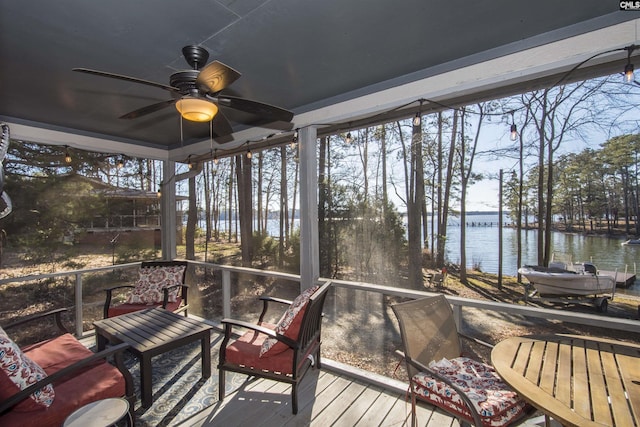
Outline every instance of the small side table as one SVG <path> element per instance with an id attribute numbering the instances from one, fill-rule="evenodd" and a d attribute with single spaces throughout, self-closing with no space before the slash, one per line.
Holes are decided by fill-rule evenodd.
<path id="1" fill-rule="evenodd" d="M 68 416 L 62 427 L 107 427 L 113 425 L 126 417 L 127 423 L 129 427 L 133 427 L 133 421 L 129 412 L 129 403 L 126 399 L 120 398 L 110 398 L 90 403 L 78 409 Z"/>

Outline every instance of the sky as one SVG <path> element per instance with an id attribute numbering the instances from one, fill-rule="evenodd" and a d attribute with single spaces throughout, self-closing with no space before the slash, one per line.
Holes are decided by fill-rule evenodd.
<path id="1" fill-rule="evenodd" d="M 467 211 L 492 211 L 497 212 L 499 208 L 499 171 L 503 168 L 503 179 L 506 181 L 513 170 L 519 171 L 518 159 L 510 157 L 518 156 L 517 152 L 508 157 L 506 156 L 500 159 L 491 159 L 478 155 L 474 161 L 473 171 L 481 174 L 486 178 L 468 187 L 466 205 Z M 486 135 L 479 143 L 478 151 L 486 151 L 515 144 L 509 140 L 508 135 L 504 131 L 504 125 L 499 126 L 489 126 L 486 130 Z M 590 141 L 571 139 L 564 141 L 562 152 L 579 152 L 588 147 L 596 149 L 609 137 L 593 131 L 589 136 Z M 532 166 L 524 165 L 525 172 Z M 530 158 L 529 163 L 536 160 Z"/>

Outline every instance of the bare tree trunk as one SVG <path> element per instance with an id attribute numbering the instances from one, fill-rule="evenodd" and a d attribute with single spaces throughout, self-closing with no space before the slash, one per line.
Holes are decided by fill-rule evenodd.
<path id="1" fill-rule="evenodd" d="M 383 218 L 387 217 L 388 194 L 387 187 L 387 162 L 386 133 L 386 126 L 383 124 L 381 127 L 381 152 L 382 174 L 382 184 Z"/>
<path id="2" fill-rule="evenodd" d="M 236 175 L 238 192 L 240 231 L 240 236 L 242 259 L 242 265 L 245 267 L 251 267 L 253 259 L 253 238 L 252 225 L 253 213 L 251 171 L 251 160 L 245 156 L 241 155 L 236 155 Z"/>
<path id="3" fill-rule="evenodd" d="M 522 267 L 522 232 L 524 185 L 524 148 L 522 136 L 524 132 L 524 126 L 523 126 L 518 137 L 519 145 L 519 160 L 518 183 L 518 192 L 517 217 L 517 267 L 518 271 Z M 522 275 L 518 272 L 517 277 L 518 284 L 522 282 Z"/>
<path id="4" fill-rule="evenodd" d="M 297 196 L 298 180 L 299 162 L 296 160 L 294 170 L 293 187 L 294 191 L 293 192 L 291 214 L 291 220 L 290 218 L 291 224 L 289 230 L 289 236 L 286 240 L 290 242 L 291 234 L 295 228 L 294 226 L 295 224 L 296 210 Z"/>
<path id="5" fill-rule="evenodd" d="M 189 205 L 185 235 L 186 253 L 186 259 L 191 260 L 195 260 L 195 233 L 197 221 L 197 214 L 196 181 L 195 175 L 188 179 L 189 195 Z"/>
<path id="6" fill-rule="evenodd" d="M 442 195 L 443 183 L 443 178 L 442 174 L 443 170 L 443 160 L 442 156 L 443 148 L 443 120 L 442 111 L 438 112 L 437 161 L 437 171 L 438 175 L 437 180 L 437 207 L 436 211 L 437 215 L 437 223 L 438 233 L 436 241 L 436 267 L 442 267 L 444 263 L 444 253 L 440 254 L 444 249 L 444 241 L 441 245 L 442 240 L 440 236 L 440 227 L 442 223 L 443 211 Z"/>
<path id="7" fill-rule="evenodd" d="M 411 181 L 410 177 L 411 175 L 408 166 L 411 162 L 410 157 L 407 152 L 406 146 L 404 140 L 401 124 L 398 120 L 396 124 L 402 149 L 402 154 L 403 158 L 402 165 L 404 169 L 405 193 L 405 198 L 407 206 L 407 217 L 408 215 L 410 201 L 413 199 L 413 189 L 410 183 Z"/>
<path id="8" fill-rule="evenodd" d="M 412 197 L 408 201 L 407 205 L 408 225 L 409 273 L 408 271 L 409 282 L 415 290 L 423 287 L 422 256 L 422 228 L 421 223 L 424 194 L 424 183 L 423 179 L 424 173 L 422 165 L 422 139 L 421 126 L 413 126 L 412 131 L 412 138 L 410 154 L 411 155 L 410 180 L 410 193 Z"/>
<path id="9" fill-rule="evenodd" d="M 449 150 L 446 174 L 446 180 L 444 184 L 444 193 L 441 216 L 441 222 L 438 228 L 438 250 L 437 263 L 438 267 L 444 267 L 444 258 L 447 230 L 447 226 L 450 196 L 453 183 L 453 168 L 456 142 L 458 119 L 458 114 L 455 109 L 453 112 L 453 124 L 451 134 L 451 140 Z"/>
<path id="10" fill-rule="evenodd" d="M 363 192 L 363 196 L 364 204 L 366 205 L 369 196 L 368 161 L 368 150 L 369 134 L 368 129 L 364 129 L 364 138 L 362 138 L 362 144 L 357 144 L 360 159 L 362 166 L 363 185 L 364 187 Z M 361 131 L 360 135 L 363 133 Z"/>
<path id="11" fill-rule="evenodd" d="M 430 223 L 431 229 L 431 237 L 430 241 L 431 255 L 431 259 L 435 262 L 435 256 L 436 252 L 434 250 L 436 243 L 435 237 L 436 235 L 436 220 L 438 216 L 437 214 L 437 210 L 435 192 L 435 185 L 432 185 L 431 190 L 431 225 Z M 432 183 L 435 179 L 435 171 L 432 179 Z"/>
<path id="12" fill-rule="evenodd" d="M 285 230 L 287 222 L 286 217 L 286 213 L 288 209 L 287 198 L 287 169 L 286 171 L 287 161 L 286 146 L 281 146 L 280 151 L 280 156 L 281 162 L 280 166 L 281 170 L 280 178 L 280 202 L 279 225 L 279 234 L 278 257 L 278 267 L 282 269 L 283 265 L 285 252 Z"/>
<path id="13" fill-rule="evenodd" d="M 206 242 L 210 242 L 212 235 L 212 231 L 211 227 L 212 219 L 212 189 L 213 181 L 212 170 L 211 166 L 209 162 L 205 162 L 204 166 L 203 175 L 203 191 L 204 195 L 205 215 L 205 238 Z M 205 256 L 206 259 L 206 253 Z"/>
<path id="14" fill-rule="evenodd" d="M 544 198 L 544 177 L 545 167 L 544 162 L 545 154 L 545 133 L 544 131 L 546 119 L 546 94 L 543 101 L 543 111 L 540 125 L 538 126 L 539 138 L 538 178 L 538 211 L 537 226 L 538 230 L 537 237 L 538 265 L 546 266 L 545 259 L 544 245 L 545 229 L 544 219 L 546 218 L 544 211 L 545 207 Z"/>
<path id="15" fill-rule="evenodd" d="M 258 175 L 257 190 L 257 207 L 256 220 L 257 230 L 258 234 L 261 234 L 263 229 L 263 214 L 264 216 L 264 229 L 266 229 L 266 213 L 263 208 L 263 188 L 262 182 L 263 178 L 263 174 L 264 152 L 260 151 L 258 154 L 258 170 L 257 177 Z"/>
<path id="16" fill-rule="evenodd" d="M 218 175 L 218 167 L 216 166 L 213 172 L 214 191 L 213 212 L 213 219 L 214 237 L 217 242 L 220 238 L 220 225 L 221 213 L 223 205 L 222 198 L 222 179 Z"/>
<path id="17" fill-rule="evenodd" d="M 319 200 L 318 213 L 318 226 L 320 257 L 320 275 L 323 277 L 328 277 L 330 273 L 332 247 L 329 234 L 328 236 L 329 223 L 327 225 L 328 197 L 328 183 L 326 178 L 327 156 L 327 137 L 322 137 L 319 142 L 318 183 Z"/>
<path id="18" fill-rule="evenodd" d="M 549 264 L 551 255 L 551 246 L 552 218 L 554 171 L 554 150 L 551 141 L 547 145 L 547 174 L 545 218 L 544 241 L 544 265 L 546 266 Z"/>
<path id="19" fill-rule="evenodd" d="M 461 201 L 460 205 L 461 209 L 460 216 L 460 282 L 467 285 L 467 275 L 466 266 L 467 265 L 466 254 L 466 191 L 471 170 L 471 166 L 466 174 L 465 172 L 465 160 L 466 152 L 465 129 L 466 110 L 463 107 L 461 117 L 461 133 L 460 156 L 461 188 Z M 479 130 L 480 126 L 478 126 L 476 137 L 479 135 Z"/>
<path id="20" fill-rule="evenodd" d="M 622 173 L 623 187 L 623 207 L 625 214 L 625 231 L 627 235 L 630 234 L 630 207 L 629 202 L 630 192 L 629 188 L 630 186 L 630 179 L 629 170 L 628 166 L 623 169 Z"/>

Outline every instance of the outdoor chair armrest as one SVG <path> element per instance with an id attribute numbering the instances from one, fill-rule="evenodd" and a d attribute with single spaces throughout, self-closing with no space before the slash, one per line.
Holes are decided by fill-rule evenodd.
<path id="1" fill-rule="evenodd" d="M 189 286 L 184 284 L 176 284 L 169 286 L 163 288 L 163 303 L 161 307 L 166 308 L 169 301 L 169 291 L 174 288 L 182 288 L 181 297 L 185 307 L 188 303 L 187 297 Z"/>
<path id="2" fill-rule="evenodd" d="M 29 322 L 41 319 L 47 317 L 52 316 L 58 329 L 60 333 L 67 333 L 69 332 L 62 323 L 61 318 L 61 313 L 68 311 L 65 307 L 44 312 L 29 316 L 20 320 L 10 323 L 3 327 L 5 330 L 19 326 Z"/>
<path id="3" fill-rule="evenodd" d="M 106 297 L 104 306 L 103 311 L 103 318 L 108 318 L 109 307 L 111 306 L 112 294 L 113 291 L 117 289 L 127 288 L 131 288 L 132 289 L 136 287 L 133 285 L 118 285 L 120 286 L 116 286 L 109 288 L 103 289 L 106 293 Z"/>
<path id="4" fill-rule="evenodd" d="M 260 296 L 259 300 L 260 299 L 263 303 L 263 308 L 258 320 L 258 324 L 261 324 L 264 320 L 264 318 L 268 310 L 269 304 L 271 302 L 278 303 L 278 304 L 290 306 L 292 303 L 292 301 L 280 298 L 268 296 Z"/>
<path id="5" fill-rule="evenodd" d="M 0 402 L 0 414 L 5 412 L 28 397 L 35 391 L 47 385 L 71 376 L 77 371 L 93 363 L 97 360 L 104 359 L 113 355 L 115 360 L 117 369 L 122 373 L 125 380 L 126 388 L 126 394 L 131 395 L 133 388 L 133 380 L 131 375 L 124 365 L 122 354 L 123 351 L 130 347 L 129 344 L 124 343 L 111 347 L 75 363 L 60 370 L 35 383 L 6 399 Z"/>
<path id="6" fill-rule="evenodd" d="M 279 334 L 272 330 L 268 328 L 252 323 L 239 320 L 230 319 L 226 318 L 221 321 L 225 328 L 225 340 L 229 341 L 228 340 L 231 336 L 233 326 L 240 327 L 248 329 L 264 334 L 281 342 L 293 349 L 297 349 L 299 347 L 299 343 L 283 335 Z"/>
<path id="7" fill-rule="evenodd" d="M 443 382 L 456 391 L 461 399 L 467 407 L 473 418 L 475 426 L 482 427 L 482 421 L 480 415 L 469 398 L 468 397 L 463 390 L 447 378 L 443 376 L 421 363 L 406 356 L 403 352 L 396 350 L 395 354 L 401 355 L 405 360 L 409 364 L 420 371 L 425 372 L 431 376 Z"/>
<path id="8" fill-rule="evenodd" d="M 135 286 L 133 285 L 118 285 L 120 286 L 109 287 L 111 288 L 105 288 L 104 291 L 108 292 L 106 293 L 110 293 L 114 290 L 122 288 L 135 288 Z"/>
<path id="9" fill-rule="evenodd" d="M 273 302 L 279 303 L 287 305 L 291 305 L 293 301 L 285 299 L 275 297 L 267 296 L 261 296 L 259 299 L 263 301 L 264 303 Z"/>

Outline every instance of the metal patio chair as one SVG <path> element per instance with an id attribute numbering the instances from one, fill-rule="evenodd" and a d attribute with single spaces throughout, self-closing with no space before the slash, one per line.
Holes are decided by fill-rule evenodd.
<path id="1" fill-rule="evenodd" d="M 177 279 L 174 284 L 163 287 L 156 296 L 153 302 L 126 302 L 119 304 L 112 304 L 114 291 L 121 289 L 130 288 L 133 294 L 136 292 L 136 285 L 121 285 L 105 289 L 106 295 L 105 303 L 103 309 L 104 318 L 114 317 L 123 314 L 137 311 L 147 309 L 151 307 L 161 307 L 167 310 L 187 315 L 188 303 L 188 287 L 185 283 L 188 261 L 147 261 L 141 263 L 140 270 L 140 277 L 146 276 L 153 281 L 154 271 L 160 275 L 163 268 L 172 269 L 171 272 Z"/>
<path id="2" fill-rule="evenodd" d="M 412 425 L 417 426 L 416 403 L 418 399 L 439 407 L 459 419 L 461 424 L 470 423 L 476 426 L 505 426 L 520 418 L 530 407 L 499 378 L 492 367 L 479 361 L 461 356 L 462 350 L 460 338 L 450 304 L 443 295 L 434 296 L 391 305 L 398 320 L 404 349 L 403 355 L 408 373 L 412 408 Z M 481 344 L 489 345 L 478 340 L 473 340 Z"/>
<path id="3" fill-rule="evenodd" d="M 225 330 L 225 335 L 219 351 L 219 400 L 223 400 L 225 396 L 225 371 L 241 373 L 254 377 L 266 378 L 291 384 L 292 408 L 293 415 L 298 413 L 298 386 L 306 373 L 311 367 L 321 368 L 320 354 L 322 310 L 331 282 L 327 282 L 321 286 L 305 291 L 293 301 L 269 297 L 261 297 L 263 304 L 263 310 L 256 324 L 237 320 L 227 319 L 222 320 Z M 262 322 L 270 303 L 290 305 L 276 326 Z M 247 332 L 232 342 L 233 327 L 247 328 Z M 266 340 L 271 340 L 271 345 L 265 344 Z"/>

